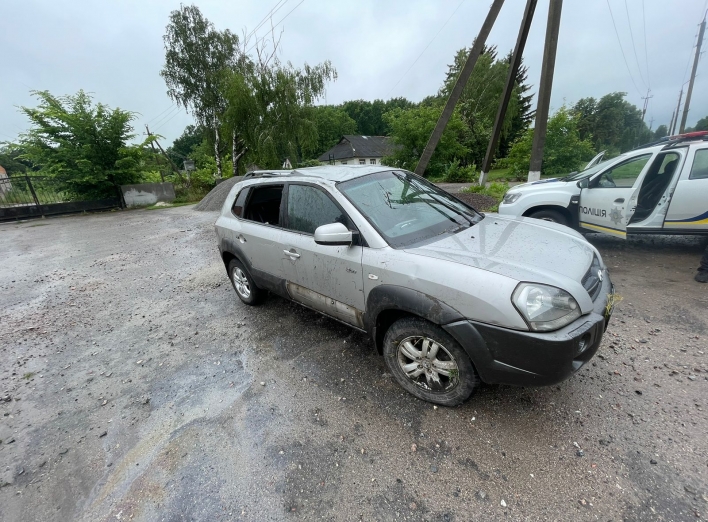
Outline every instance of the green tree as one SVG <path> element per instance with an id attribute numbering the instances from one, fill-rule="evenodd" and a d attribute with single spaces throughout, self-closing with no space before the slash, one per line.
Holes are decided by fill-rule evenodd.
<path id="1" fill-rule="evenodd" d="M 203 128 L 193 125 L 187 125 L 180 137 L 176 138 L 171 146 L 167 148 L 166 153 L 176 165 L 181 166 L 184 160 L 188 158 L 191 159 L 190 155 L 195 147 L 201 144 L 205 137 L 205 132 Z"/>
<path id="2" fill-rule="evenodd" d="M 656 130 L 654 131 L 653 136 L 654 139 L 657 140 L 664 137 L 668 135 L 668 130 L 667 126 L 662 124 L 662 125 L 658 126 Z"/>
<path id="3" fill-rule="evenodd" d="M 384 118 L 391 131 L 391 138 L 397 147 L 392 155 L 384 159 L 384 164 L 403 168 L 413 171 L 417 165 L 421 154 L 440 115 L 441 109 L 439 105 L 432 105 L 408 109 L 397 108 L 385 113 Z M 439 177 L 444 173 L 446 166 L 454 161 L 464 159 L 470 151 L 463 143 L 468 141 L 468 128 L 461 118 L 460 113 L 456 110 L 453 114 L 433 155 L 426 171 L 426 176 Z"/>
<path id="4" fill-rule="evenodd" d="M 359 100 L 353 100 L 345 102 L 341 105 L 341 109 L 345 111 L 356 123 L 357 128 L 356 133 L 360 135 L 375 136 L 382 136 L 390 134 L 390 130 L 383 116 L 387 112 L 393 109 L 398 108 L 405 109 L 414 107 L 416 105 L 405 98 L 401 97 L 397 98 L 393 98 L 385 102 L 381 99 L 377 99 L 373 101 Z"/>
<path id="5" fill-rule="evenodd" d="M 25 152 L 23 147 L 11 144 L 6 144 L 0 147 L 0 165 L 4 168 L 8 175 L 21 174 L 34 170 L 34 165 L 28 160 L 23 158 Z"/>
<path id="6" fill-rule="evenodd" d="M 119 185 L 139 182 L 141 175 L 141 146 L 129 146 L 128 142 L 135 137 L 131 123 L 135 114 L 119 109 L 112 109 L 100 103 L 94 105 L 90 96 L 81 90 L 75 95 L 56 97 L 46 91 L 32 91 L 33 96 L 39 99 L 38 107 L 21 107 L 21 111 L 30 119 L 31 129 L 20 136 L 19 143 L 25 153 L 20 157 L 40 168 L 41 173 L 52 176 L 62 182 L 66 190 L 78 195 L 100 198 L 115 196 Z"/>
<path id="7" fill-rule="evenodd" d="M 191 112 L 200 126 L 211 129 L 213 139 L 217 176 L 222 177 L 220 133 L 222 118 L 226 105 L 221 86 L 226 71 L 235 69 L 239 64 L 238 37 L 228 30 L 222 31 L 216 30 L 213 24 L 203 16 L 198 7 L 181 5 L 179 9 L 171 12 L 165 34 L 163 38 L 165 47 L 165 63 L 160 73 L 166 82 L 170 98 L 178 105 Z"/>
<path id="8" fill-rule="evenodd" d="M 238 170 L 238 160 L 248 153 L 248 161 L 264 168 L 279 168 L 287 157 L 294 163 L 298 163 L 303 151 L 313 151 L 317 146 L 318 136 L 316 126 L 311 117 L 315 102 L 323 96 L 327 82 L 336 80 L 336 71 L 328 60 L 315 66 L 304 65 L 301 69 L 295 68 L 291 63 L 281 64 L 274 51 L 267 60 L 262 60 L 263 53 L 258 53 L 257 61 L 245 60 L 241 67 L 231 71 L 226 78 L 224 94 L 229 106 L 225 114 L 226 128 L 234 137 L 234 171 Z"/>
<path id="9" fill-rule="evenodd" d="M 578 125 L 579 117 L 565 107 L 562 107 L 549 118 L 548 122 L 542 169 L 542 175 L 554 177 L 566 175 L 575 170 L 581 168 L 582 164 L 592 158 L 595 154 L 592 144 L 589 140 L 582 140 L 579 134 Z M 529 129 L 512 147 L 506 161 L 513 174 L 520 178 L 524 178 L 529 170 L 532 143 L 533 139 L 533 129 Z"/>
<path id="10" fill-rule="evenodd" d="M 317 142 L 316 147 L 308 149 L 304 151 L 305 155 L 312 157 L 317 157 L 336 145 L 343 135 L 357 134 L 357 124 L 343 109 L 333 106 L 317 106 L 312 108 L 310 117 L 315 124 L 317 135 Z"/>
<path id="11" fill-rule="evenodd" d="M 708 116 L 707 116 L 699 120 L 698 121 L 693 130 L 696 131 L 707 131 L 708 129 Z"/>
<path id="12" fill-rule="evenodd" d="M 498 59 L 495 46 L 484 48 L 464 89 L 458 105 L 461 116 L 470 129 L 469 137 L 470 141 L 466 144 L 470 150 L 469 162 L 480 164 L 484 157 L 510 65 L 511 52 L 503 59 Z M 529 126 L 534 114 L 531 105 L 532 95 L 528 94 L 530 87 L 527 83 L 527 68 L 522 65 L 519 69 L 502 128 L 498 149 L 498 157 L 505 156 L 511 145 Z M 448 97 L 466 61 L 471 49 L 463 48 L 458 51 L 448 69 L 444 83 L 438 94 L 438 99 Z"/>
<path id="13" fill-rule="evenodd" d="M 646 143 L 652 139 L 652 135 L 643 121 L 641 111 L 634 105 L 625 100 L 626 92 L 614 92 L 604 96 L 598 101 L 592 98 L 585 98 L 578 101 L 572 109 L 573 114 L 578 117 L 578 128 L 582 139 L 590 139 L 597 150 L 608 150 L 611 154 L 627 151 L 642 143 Z"/>

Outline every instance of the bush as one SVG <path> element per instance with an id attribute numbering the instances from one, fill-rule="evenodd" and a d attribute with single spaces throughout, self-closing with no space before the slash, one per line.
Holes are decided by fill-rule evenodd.
<path id="1" fill-rule="evenodd" d="M 455 160 L 447 166 L 444 171 L 442 181 L 448 183 L 468 183 L 476 181 L 477 176 L 476 171 L 476 165 L 471 165 L 463 167 L 460 166 L 459 160 Z"/>
<path id="2" fill-rule="evenodd" d="M 302 168 L 311 167 L 322 166 L 326 164 L 318 160 L 314 159 L 309 159 L 307 160 L 303 160 L 299 163 L 296 164 L 296 168 Z"/>

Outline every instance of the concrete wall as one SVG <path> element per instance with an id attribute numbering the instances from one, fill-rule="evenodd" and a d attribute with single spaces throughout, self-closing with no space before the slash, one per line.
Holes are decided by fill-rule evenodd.
<path id="1" fill-rule="evenodd" d="M 175 200 L 175 195 L 174 187 L 172 183 L 147 183 L 145 184 L 122 185 L 121 190 L 127 207 L 146 206 L 153 205 L 158 202 L 164 202 L 169 203 Z"/>

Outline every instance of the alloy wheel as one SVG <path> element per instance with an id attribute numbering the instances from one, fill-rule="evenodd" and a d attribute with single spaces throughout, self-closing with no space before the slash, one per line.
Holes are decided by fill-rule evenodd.
<path id="1" fill-rule="evenodd" d="M 247 277 L 243 270 L 242 271 L 239 267 L 235 267 L 232 272 L 233 282 L 236 290 L 240 297 L 244 299 L 249 299 L 251 295 L 251 291 L 249 282 Z"/>
<path id="2" fill-rule="evenodd" d="M 421 336 L 412 336 L 404 339 L 398 344 L 397 355 L 399 365 L 405 374 L 413 383 L 425 389 L 438 392 L 448 392 L 459 384 L 459 369 L 457 363 L 451 353 L 441 344 L 430 338 Z"/>

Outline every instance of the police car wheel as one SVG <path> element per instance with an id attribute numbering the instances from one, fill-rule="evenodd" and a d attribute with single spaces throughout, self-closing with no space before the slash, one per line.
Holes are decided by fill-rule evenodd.
<path id="1" fill-rule="evenodd" d="M 549 221 L 560 224 L 566 226 L 569 224 L 565 216 L 561 213 L 557 211 L 551 210 L 540 210 L 530 214 L 529 217 L 542 220 Z"/>

